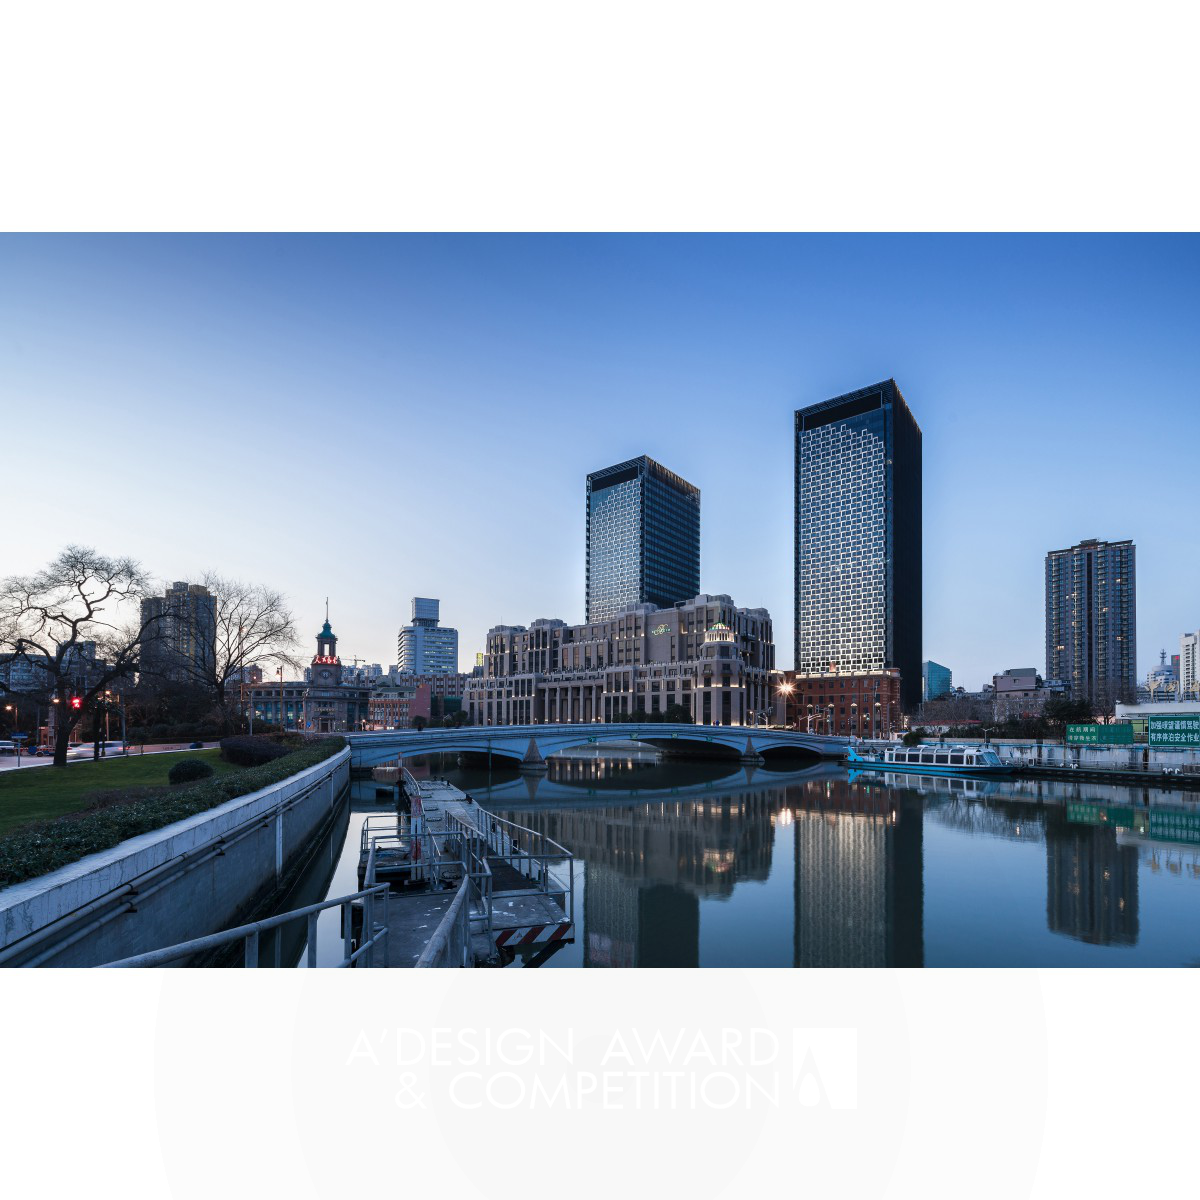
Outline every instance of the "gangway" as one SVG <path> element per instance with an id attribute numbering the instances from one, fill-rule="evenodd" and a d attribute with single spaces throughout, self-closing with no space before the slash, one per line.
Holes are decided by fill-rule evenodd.
<path id="1" fill-rule="evenodd" d="M 390 929 L 388 966 L 443 965 L 422 961 L 435 942 L 440 956 L 458 960 L 461 954 L 480 962 L 511 958 L 517 948 L 543 950 L 574 939 L 574 858 L 570 851 L 542 833 L 487 812 L 460 790 L 442 781 L 418 781 L 404 769 L 382 768 L 376 775 L 400 786 L 409 800 L 409 814 L 374 814 L 363 821 L 360 848 L 360 886 L 367 888 L 384 881 L 391 886 L 386 899 L 386 921 Z"/>

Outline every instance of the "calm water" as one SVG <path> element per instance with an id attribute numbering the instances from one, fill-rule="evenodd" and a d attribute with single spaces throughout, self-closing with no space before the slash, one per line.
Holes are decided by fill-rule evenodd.
<path id="1" fill-rule="evenodd" d="M 552 762 L 550 776 L 533 780 L 508 771 L 491 774 L 432 767 L 498 813 L 544 832 L 576 853 L 576 940 L 548 959 L 545 968 L 619 966 L 737 966 L 1200 965 L 1200 803 L 1181 793 L 1038 780 L 976 781 L 850 773 L 830 765 L 785 773 L 718 763 L 657 765 L 624 761 Z M 352 811 L 331 894 L 353 890 L 361 811 Z M 373 805 L 374 785 L 355 784 L 354 810 Z"/>

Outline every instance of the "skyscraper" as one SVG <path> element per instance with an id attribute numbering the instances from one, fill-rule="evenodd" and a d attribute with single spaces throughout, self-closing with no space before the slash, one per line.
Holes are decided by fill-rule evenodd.
<path id="1" fill-rule="evenodd" d="M 602 621 L 614 616 L 628 603 L 649 603 L 664 609 L 699 594 L 699 548 L 700 490 L 645 455 L 587 475 L 586 622 Z"/>
<path id="2" fill-rule="evenodd" d="M 1119 700 L 1132 700 L 1136 692 L 1136 662 L 1135 547 L 1130 540 L 1115 542 L 1087 539 L 1072 547 L 1047 553 L 1045 565 L 1046 677 L 1066 681 L 1075 698 L 1086 698 L 1105 710 Z"/>
<path id="3" fill-rule="evenodd" d="M 143 625 L 155 618 L 141 653 L 140 674 L 146 679 L 204 686 L 214 671 L 217 598 L 203 585 L 174 582 L 161 597 L 147 597 L 141 601 L 141 621 Z"/>
<path id="4" fill-rule="evenodd" d="M 458 632 L 456 628 L 440 627 L 440 603 L 438 599 L 414 597 L 412 601 L 412 620 L 410 625 L 401 628 L 398 635 L 398 655 L 397 672 L 402 675 L 455 674 L 458 669 Z"/>
<path id="5" fill-rule="evenodd" d="M 897 668 L 901 674 L 901 704 L 908 709 L 920 703 L 922 688 L 922 434 L 894 380 L 888 380 L 796 411 L 795 420 L 795 666 L 798 677 L 835 675 L 864 678 Z"/>

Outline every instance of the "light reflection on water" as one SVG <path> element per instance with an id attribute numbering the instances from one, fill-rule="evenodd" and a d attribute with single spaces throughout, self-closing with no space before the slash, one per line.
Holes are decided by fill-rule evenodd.
<path id="1" fill-rule="evenodd" d="M 850 772 L 830 764 L 787 773 L 715 763 L 553 760 L 545 777 L 431 766 L 495 812 L 544 832 L 576 854 L 576 940 L 548 959 L 546 967 L 652 966 L 1189 965 L 1200 962 L 1200 804 L 1188 794 L 1032 779 L 981 781 Z M 360 813 L 354 812 L 329 895 L 354 890 Z M 373 784 L 355 784 L 355 809 L 372 802 Z"/>

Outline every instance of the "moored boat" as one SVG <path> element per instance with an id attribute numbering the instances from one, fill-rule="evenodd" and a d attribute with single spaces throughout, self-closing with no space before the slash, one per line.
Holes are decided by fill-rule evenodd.
<path id="1" fill-rule="evenodd" d="M 852 745 L 848 749 L 846 765 L 857 770 L 869 770 L 907 772 L 929 775 L 995 775 L 1012 773 L 1013 767 L 1002 760 L 993 748 L 985 746 L 974 746 L 938 744 L 912 747 L 900 746 L 888 747 L 873 756 L 862 755 Z"/>

